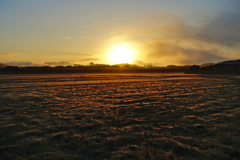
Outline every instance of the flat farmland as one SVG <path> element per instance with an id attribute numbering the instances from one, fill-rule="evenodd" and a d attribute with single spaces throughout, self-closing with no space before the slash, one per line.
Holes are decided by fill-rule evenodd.
<path id="1" fill-rule="evenodd" d="M 0 75 L 0 159 L 100 159 L 205 159 L 240 159 L 240 76 L 234 75 L 187 75 L 179 74 L 62 74 L 22 75 Z"/>

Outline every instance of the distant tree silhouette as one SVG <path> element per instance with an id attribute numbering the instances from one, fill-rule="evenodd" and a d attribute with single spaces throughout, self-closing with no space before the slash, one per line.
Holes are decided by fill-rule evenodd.
<path id="1" fill-rule="evenodd" d="M 201 67 L 197 65 L 194 65 L 190 67 L 190 70 L 193 71 L 201 71 Z"/>
<path id="2" fill-rule="evenodd" d="M 130 68 L 130 66 L 131 65 L 128 64 L 124 65 L 124 68 Z"/>
<path id="3" fill-rule="evenodd" d="M 226 66 L 220 64 L 216 64 L 215 67 L 217 69 L 222 69 L 220 70 L 225 69 L 226 69 Z"/>
<path id="4" fill-rule="evenodd" d="M 18 70 L 21 69 L 17 66 L 6 66 L 5 69 L 10 70 Z"/>

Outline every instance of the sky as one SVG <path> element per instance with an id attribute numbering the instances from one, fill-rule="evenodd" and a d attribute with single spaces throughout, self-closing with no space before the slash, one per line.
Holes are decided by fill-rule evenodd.
<path id="1" fill-rule="evenodd" d="M 96 64 L 112 64 L 120 62 L 110 60 L 116 52 L 121 55 L 114 55 L 122 59 L 127 59 L 126 54 L 131 54 L 131 60 L 126 62 L 134 64 L 143 65 L 151 63 L 158 66 L 175 65 L 188 65 L 219 62 L 232 59 L 240 59 L 240 0 L 175 0 L 123 0 L 119 1 L 113 0 L 43 0 L 39 1 L 25 0 L 0 0 L 0 63 L 11 65 L 25 66 L 36 65 L 66 65 L 81 64 L 85 65 L 93 62 Z M 121 49 L 117 51 L 112 51 L 120 46 L 128 46 Z M 128 49 L 132 52 L 118 53 Z"/>

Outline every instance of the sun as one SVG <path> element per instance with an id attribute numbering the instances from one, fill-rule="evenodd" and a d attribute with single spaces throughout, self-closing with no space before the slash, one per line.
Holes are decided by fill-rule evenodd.
<path id="1" fill-rule="evenodd" d="M 133 57 L 135 53 L 135 51 L 131 48 L 129 44 L 123 44 L 119 45 L 112 47 L 110 51 L 109 52 L 109 59 L 113 64 L 130 63 L 133 61 Z"/>

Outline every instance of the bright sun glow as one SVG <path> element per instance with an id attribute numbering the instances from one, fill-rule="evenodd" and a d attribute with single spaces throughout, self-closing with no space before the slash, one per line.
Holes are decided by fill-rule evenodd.
<path id="1" fill-rule="evenodd" d="M 133 57 L 135 53 L 136 52 L 132 49 L 131 48 L 129 44 L 121 44 L 123 45 L 119 45 L 112 48 L 109 52 L 109 59 L 112 63 L 116 64 L 127 63 L 131 63 L 133 61 Z"/>

